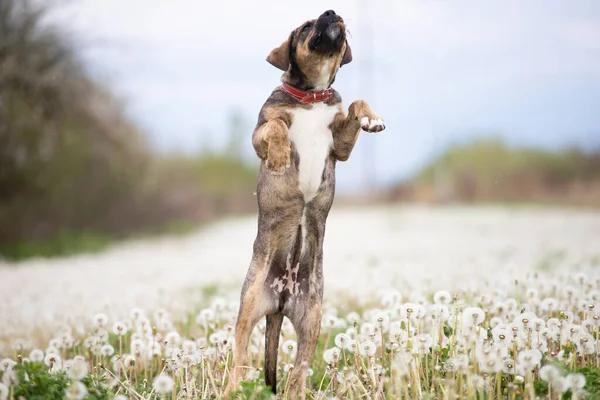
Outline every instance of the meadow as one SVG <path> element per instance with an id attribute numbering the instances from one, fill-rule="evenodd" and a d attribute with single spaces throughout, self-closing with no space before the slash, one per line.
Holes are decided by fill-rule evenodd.
<path id="1" fill-rule="evenodd" d="M 318 351 L 310 367 L 308 399 L 519 399 L 600 398 L 600 271 L 599 260 L 600 215 L 592 212 L 548 209 L 391 207 L 376 209 L 334 209 L 326 233 L 325 260 L 326 296 Z M 234 329 L 240 285 L 248 263 L 255 226 L 254 218 L 227 219 L 188 237 L 130 243 L 106 253 L 51 260 L 39 259 L 0 267 L 2 327 L 0 331 L 0 399 L 172 399 L 223 398 L 231 365 Z M 252 366 L 243 385 L 231 398 L 271 399 L 263 379 L 264 319 L 253 331 L 250 348 Z M 279 398 L 287 398 L 287 379 L 296 351 L 295 332 L 286 319 L 281 331 L 279 365 Z"/>

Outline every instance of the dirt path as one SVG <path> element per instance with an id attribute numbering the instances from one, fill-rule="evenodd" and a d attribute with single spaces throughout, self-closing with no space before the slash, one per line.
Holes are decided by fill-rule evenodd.
<path id="1" fill-rule="evenodd" d="M 340 289 L 368 295 L 380 288 L 394 286 L 407 296 L 418 296 L 437 289 L 455 290 L 469 285 L 469 278 L 487 276 L 492 281 L 518 278 L 529 271 L 553 268 L 572 268 L 580 261 L 588 261 L 600 255 L 600 213 L 558 210 L 487 208 L 438 208 L 404 207 L 369 209 L 338 209 L 334 207 L 327 225 L 324 260 L 326 295 Z M 190 236 L 125 244 L 101 254 L 50 260 L 32 260 L 15 265 L 0 265 L 0 317 L 0 337 L 30 334 L 37 327 L 55 326 L 61 321 L 88 320 L 97 312 L 127 314 L 132 307 L 182 309 L 189 309 L 200 292 L 198 288 L 212 284 L 229 287 L 233 296 L 237 296 L 250 259 L 257 221 L 252 217 L 221 222 Z"/>

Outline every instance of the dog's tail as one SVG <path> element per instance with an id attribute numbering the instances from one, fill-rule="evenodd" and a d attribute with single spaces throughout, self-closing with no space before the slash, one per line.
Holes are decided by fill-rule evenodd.
<path id="1" fill-rule="evenodd" d="M 266 316 L 265 348 L 265 379 L 266 385 L 270 387 L 273 393 L 276 394 L 277 376 L 277 367 L 278 351 L 280 335 L 283 318 L 283 313 L 280 311 L 276 313 Z"/>

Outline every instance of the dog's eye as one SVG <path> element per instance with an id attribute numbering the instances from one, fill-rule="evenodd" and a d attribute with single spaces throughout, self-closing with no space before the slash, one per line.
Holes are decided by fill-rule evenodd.
<path id="1" fill-rule="evenodd" d="M 306 25 L 305 25 L 302 30 L 303 32 L 309 30 L 311 26 L 310 24 Z"/>

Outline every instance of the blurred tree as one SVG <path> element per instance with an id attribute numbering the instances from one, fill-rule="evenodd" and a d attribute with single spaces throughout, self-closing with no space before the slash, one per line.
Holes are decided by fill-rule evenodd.
<path id="1" fill-rule="evenodd" d="M 228 119 L 228 141 L 226 145 L 225 154 L 235 159 L 242 160 L 244 159 L 244 141 L 249 138 L 248 125 L 243 115 L 239 109 L 235 108 L 230 111 Z"/>

